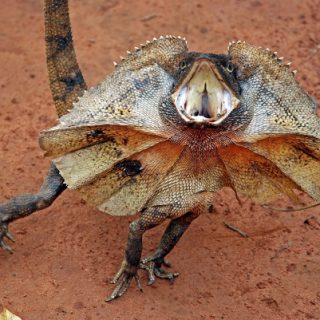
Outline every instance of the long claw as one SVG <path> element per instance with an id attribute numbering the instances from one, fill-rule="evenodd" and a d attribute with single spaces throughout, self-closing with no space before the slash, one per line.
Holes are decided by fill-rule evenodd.
<path id="1" fill-rule="evenodd" d="M 124 260 L 121 265 L 120 269 L 119 270 L 114 277 L 110 282 L 112 284 L 116 284 L 118 280 L 119 280 L 121 276 L 124 272 L 126 265 L 126 261 Z"/>
<path id="2" fill-rule="evenodd" d="M 168 260 L 164 259 L 163 260 L 163 265 L 166 267 L 170 268 L 172 265 Z"/>
<path id="3" fill-rule="evenodd" d="M 115 296 L 114 298 L 111 294 L 110 297 L 106 298 L 105 301 L 106 302 L 110 302 L 115 299 Z"/>
<path id="4" fill-rule="evenodd" d="M 114 290 L 110 296 L 110 297 L 105 300 L 107 302 L 109 302 L 117 298 L 122 296 L 126 291 L 129 288 L 131 281 L 132 278 L 124 278 Z"/>
<path id="5" fill-rule="evenodd" d="M 12 254 L 13 254 L 14 250 L 13 252 L 13 249 L 2 240 L 0 240 L 0 247 L 4 249 L 6 251 Z"/>
<path id="6" fill-rule="evenodd" d="M 129 264 L 128 264 L 126 260 L 125 259 L 122 263 L 120 268 L 111 283 L 117 283 L 119 280 L 119 283 L 108 298 L 105 299 L 106 302 L 109 302 L 115 299 L 120 297 L 126 292 L 130 285 L 133 278 L 135 278 L 136 284 L 138 288 L 141 292 L 143 292 L 138 274 L 137 273 L 137 268 Z"/>
<path id="7" fill-rule="evenodd" d="M 5 231 L 7 232 L 3 235 L 13 242 L 15 242 L 15 239 L 13 235 L 8 231 Z"/>
<path id="8" fill-rule="evenodd" d="M 159 264 L 154 262 L 155 257 L 149 257 L 142 260 L 139 266 L 142 269 L 146 270 L 148 273 L 148 285 L 152 285 L 155 281 L 156 277 L 163 279 L 168 279 L 172 284 L 177 276 L 179 276 L 179 273 L 175 272 L 167 272 L 162 269 L 161 270 L 161 265 L 163 265 L 167 267 L 171 267 L 171 265 L 168 261 L 162 260 L 162 263 Z M 158 259 L 157 256 L 156 259 Z"/>
<path id="9" fill-rule="evenodd" d="M 171 272 L 167 272 L 160 268 L 155 268 L 154 271 L 155 275 L 159 278 L 163 279 L 167 279 L 172 283 L 174 282 L 175 278 L 179 276 L 179 273 L 175 272 L 176 273 Z"/>
<path id="10" fill-rule="evenodd" d="M 154 262 L 151 262 L 150 265 L 148 265 L 143 262 L 141 262 L 139 266 L 142 269 L 146 270 L 148 273 L 148 284 L 149 286 L 153 284 L 155 282 L 154 267 Z"/>
<path id="11" fill-rule="evenodd" d="M 13 253 L 13 249 L 8 245 L 5 243 L 4 239 L 5 237 L 14 242 L 15 240 L 13 236 L 8 230 L 8 223 L 4 222 L 0 220 L 0 248 L 1 248 L 8 252 L 12 254 Z"/>
<path id="12" fill-rule="evenodd" d="M 142 293 L 143 291 L 143 289 L 141 285 L 140 278 L 138 274 L 137 273 L 134 277 L 136 282 L 136 284 L 138 288 Z"/>
<path id="13" fill-rule="evenodd" d="M 150 269 L 148 276 L 148 285 L 151 286 L 153 285 L 156 279 L 155 275 L 154 274 L 153 270 Z"/>

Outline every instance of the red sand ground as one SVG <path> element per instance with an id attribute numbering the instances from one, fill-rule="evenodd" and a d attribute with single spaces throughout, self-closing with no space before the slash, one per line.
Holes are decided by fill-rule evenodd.
<path id="1" fill-rule="evenodd" d="M 105 215 L 85 205 L 76 192 L 66 191 L 49 209 L 14 223 L 11 228 L 17 239 L 14 256 L 0 251 L 0 303 L 26 320 L 59 319 L 93 320 L 100 319 L 316 319 L 320 319 L 320 222 L 319 208 L 293 213 L 276 213 L 258 206 L 247 200 L 240 207 L 231 191 L 227 190 L 216 196 L 216 213 L 204 215 L 195 222 L 170 256 L 174 268 L 182 273 L 173 286 L 159 279 L 153 287 L 146 286 L 146 276 L 141 271 L 144 294 L 132 287 L 124 297 L 110 304 L 105 303 L 104 299 L 114 288 L 108 282 L 117 270 L 121 261 L 126 240 L 128 225 L 132 218 L 116 218 Z M 71 2 L 71 14 L 79 62 L 89 85 L 94 85 L 113 69 L 112 61 L 136 45 L 161 34 L 173 34 L 187 36 L 191 50 L 225 52 L 228 42 L 233 39 L 243 39 L 254 44 L 271 48 L 287 58 L 299 72 L 297 77 L 308 91 L 320 99 L 320 27 L 319 0 L 253 1 L 228 0 L 220 1 L 166 1 L 145 0 L 137 2 L 84 0 Z M 1 0 L 0 21 L 0 86 L 1 90 L 0 111 L 0 202 L 16 194 L 38 190 L 50 160 L 44 157 L 37 143 L 38 132 L 55 124 L 56 117 L 48 85 L 44 52 L 42 0 Z M 152 253 L 164 228 L 162 226 L 147 233 L 145 237 L 144 255 Z M 223 221 L 235 224 L 250 235 L 246 240 L 223 226 Z M 285 206 L 289 203 L 279 201 L 276 205 Z"/>

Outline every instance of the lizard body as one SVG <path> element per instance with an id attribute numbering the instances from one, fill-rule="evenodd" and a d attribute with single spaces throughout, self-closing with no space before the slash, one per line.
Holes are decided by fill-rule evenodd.
<path id="1" fill-rule="evenodd" d="M 165 258 L 198 214 L 212 210 L 213 193 L 226 186 L 262 204 L 273 201 L 280 194 L 287 194 L 295 203 L 300 202 L 293 190 L 301 190 L 320 202 L 320 122 L 315 113 L 315 103 L 296 81 L 292 72 L 274 53 L 239 41 L 231 43 L 226 54 L 190 52 L 184 39 L 172 36 L 161 37 L 148 42 L 124 58 L 110 75 L 97 86 L 88 90 L 76 60 L 73 44 L 66 0 L 45 0 L 47 57 L 50 85 L 60 119 L 56 126 L 41 133 L 40 146 L 54 159 L 46 182 L 37 196 L 19 196 L 0 206 L 0 246 L 9 249 L 2 238 L 13 238 L 8 231 L 8 223 L 49 205 L 66 187 L 78 189 L 87 202 L 112 215 L 130 215 L 140 212 L 139 218 L 131 223 L 123 263 L 113 282 L 118 284 L 108 300 L 112 300 L 125 293 L 134 277 L 140 287 L 137 269 L 142 268 L 148 271 L 149 283 L 153 283 L 156 277 L 174 279 L 178 274 L 164 271 L 162 266 L 167 264 Z M 171 220 L 153 256 L 141 260 L 143 233 L 167 220 Z"/>

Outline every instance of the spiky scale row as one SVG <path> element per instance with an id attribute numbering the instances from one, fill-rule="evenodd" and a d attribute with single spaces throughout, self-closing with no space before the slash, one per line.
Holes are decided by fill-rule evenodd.
<path id="1" fill-rule="evenodd" d="M 273 59 L 274 59 L 280 64 L 288 68 L 291 66 L 292 62 L 289 62 L 285 64 L 283 64 L 284 57 L 278 57 L 278 52 L 276 51 L 272 52 L 269 47 L 264 49 L 262 47 L 258 47 L 258 49 L 264 50 L 270 53 L 271 53 Z M 232 40 L 234 41 L 230 41 L 228 45 L 228 52 L 230 51 L 230 47 L 233 45 L 238 44 L 246 44 L 246 42 L 244 41 L 238 40 L 236 41 Z M 293 76 L 295 76 L 297 72 L 297 70 L 292 70 L 294 71 L 291 71 Z"/>
<path id="2" fill-rule="evenodd" d="M 289 62 L 285 64 L 283 64 L 284 58 L 285 57 L 278 57 L 278 52 L 276 51 L 275 50 L 272 54 L 273 59 L 277 60 L 276 61 L 282 65 L 283 65 L 288 68 L 290 68 L 290 67 L 292 63 L 293 62 Z M 294 75 L 296 74 L 296 71 L 297 70 L 294 70 L 295 72 L 292 72 L 293 76 Z M 270 52 L 270 50 L 271 49 L 267 48 L 265 50 Z"/>
<path id="3" fill-rule="evenodd" d="M 159 40 L 168 39 L 179 39 L 185 41 L 186 45 L 187 43 L 187 41 L 185 37 L 169 35 L 162 36 L 162 35 L 158 38 L 154 37 L 151 41 L 149 40 L 147 40 L 144 44 L 140 44 L 139 47 L 135 46 L 133 52 L 129 51 L 125 52 L 127 53 L 127 57 L 120 56 L 120 60 L 122 61 L 126 60 L 126 58 L 137 52 L 141 50 L 147 46 Z M 119 64 L 115 61 L 113 63 L 114 67 L 118 67 Z"/>
<path id="4" fill-rule="evenodd" d="M 135 52 L 127 51 L 127 57 L 131 56 L 133 53 L 141 50 L 147 46 L 159 40 L 166 39 L 179 39 L 183 40 L 187 43 L 186 39 L 185 37 L 169 35 L 163 36 L 162 35 L 158 38 L 154 37 L 151 41 L 149 40 L 146 41 L 145 44 L 140 44 L 139 48 L 138 46 L 134 47 L 134 51 Z M 278 63 L 283 64 L 284 57 L 278 57 L 278 52 L 276 51 L 272 52 L 269 47 L 264 49 L 264 50 L 271 53 L 272 54 L 272 58 L 276 60 Z M 231 46 L 235 44 L 246 44 L 246 42 L 244 41 L 239 40 L 235 41 L 230 41 L 228 45 L 228 50 L 229 52 Z M 290 68 L 291 64 L 291 62 L 289 62 L 283 65 L 287 67 Z M 120 60 L 122 61 L 126 60 L 126 58 L 122 56 L 120 56 Z M 297 70 L 293 70 L 292 72 L 293 76 L 295 76 L 297 72 Z M 115 60 L 113 63 L 116 68 L 118 64 Z M 259 46 L 259 49 L 263 50 L 263 48 Z"/>

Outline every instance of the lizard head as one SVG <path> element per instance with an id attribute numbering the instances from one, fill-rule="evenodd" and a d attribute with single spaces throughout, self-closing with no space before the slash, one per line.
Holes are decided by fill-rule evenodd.
<path id="1" fill-rule="evenodd" d="M 182 119 L 187 123 L 216 126 L 222 123 L 228 116 L 239 105 L 238 92 L 238 86 L 235 77 L 235 71 L 233 66 L 228 60 L 227 56 L 222 55 L 204 54 L 191 52 L 181 60 L 176 77 L 178 79 L 171 97 L 178 112 Z"/>

